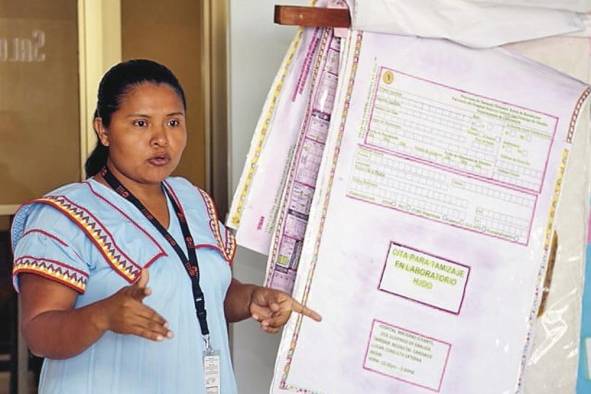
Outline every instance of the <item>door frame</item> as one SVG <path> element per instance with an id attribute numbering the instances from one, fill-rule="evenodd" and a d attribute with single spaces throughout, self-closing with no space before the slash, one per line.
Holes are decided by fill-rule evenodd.
<path id="1" fill-rule="evenodd" d="M 227 90 L 228 82 L 228 1 L 202 0 L 200 14 L 196 19 L 202 28 L 202 52 L 200 56 L 202 60 L 201 75 L 203 90 L 201 94 L 204 107 L 203 127 L 205 138 L 205 155 L 206 189 L 213 197 L 217 204 L 219 213 L 224 216 L 228 209 L 228 95 Z M 81 174 L 84 174 L 84 162 L 96 145 L 96 137 L 91 124 L 95 108 L 97 90 L 100 79 L 105 71 L 114 64 L 120 62 L 122 57 L 121 32 L 121 0 L 78 0 L 79 9 L 80 101 Z"/>
<path id="2" fill-rule="evenodd" d="M 228 209 L 229 184 L 228 179 L 228 50 L 228 0 L 201 0 L 201 14 L 195 18 L 203 29 L 202 54 L 202 101 L 205 105 L 203 127 L 205 138 L 205 150 L 206 190 L 211 193 L 218 205 L 219 212 L 223 217 Z M 79 76 L 80 146 L 80 168 L 84 179 L 84 162 L 96 145 L 96 137 L 91 125 L 96 103 L 96 94 L 101 77 L 108 68 L 122 60 L 121 41 L 121 0 L 77 0 L 78 8 Z M 21 204 L 0 204 L 0 215 L 13 215 Z"/>

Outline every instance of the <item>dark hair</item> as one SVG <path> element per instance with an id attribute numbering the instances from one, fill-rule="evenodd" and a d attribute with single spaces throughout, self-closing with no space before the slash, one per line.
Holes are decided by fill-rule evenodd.
<path id="1" fill-rule="evenodd" d="M 139 85 L 146 82 L 158 84 L 163 83 L 168 84 L 181 98 L 184 108 L 186 108 L 186 101 L 184 92 L 177 78 L 168 68 L 154 61 L 142 59 L 136 59 L 120 63 L 114 66 L 105 73 L 99 85 L 97 106 L 94 117 L 100 117 L 104 126 L 108 128 L 111 121 L 112 114 L 117 111 L 124 97 L 130 90 Z M 87 178 L 96 175 L 106 164 L 108 156 L 108 147 L 104 146 L 99 139 L 96 146 L 86 161 L 85 168 Z"/>

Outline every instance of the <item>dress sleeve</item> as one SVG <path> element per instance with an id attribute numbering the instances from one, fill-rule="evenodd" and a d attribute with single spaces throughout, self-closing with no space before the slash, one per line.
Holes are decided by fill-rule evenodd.
<path id="1" fill-rule="evenodd" d="M 93 268 L 89 258 L 92 245 L 83 231 L 63 214 L 51 206 L 36 204 L 27 216 L 22 235 L 16 242 L 14 249 L 13 282 L 15 289 L 19 292 L 19 274 L 24 273 L 35 274 L 69 287 L 80 293 L 84 293 L 90 273 Z"/>

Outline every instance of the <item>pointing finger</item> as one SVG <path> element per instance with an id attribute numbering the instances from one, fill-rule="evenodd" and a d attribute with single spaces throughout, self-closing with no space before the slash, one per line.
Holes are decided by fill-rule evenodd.
<path id="1" fill-rule="evenodd" d="M 322 320 L 322 318 L 318 313 L 294 300 L 293 299 L 293 303 L 292 307 L 293 311 L 294 311 L 310 318 L 318 322 Z"/>

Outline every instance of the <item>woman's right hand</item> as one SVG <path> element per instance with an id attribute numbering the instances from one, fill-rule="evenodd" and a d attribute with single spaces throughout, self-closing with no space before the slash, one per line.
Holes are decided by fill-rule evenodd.
<path id="1" fill-rule="evenodd" d="M 147 269 L 143 269 L 139 280 L 134 284 L 130 286 L 126 286 L 110 297 L 100 302 L 101 306 L 97 323 L 100 328 L 104 330 L 109 330 L 120 334 L 124 334 L 140 336 L 155 341 L 160 341 L 164 339 L 173 337 L 173 332 L 169 330 L 166 320 L 154 310 L 143 303 L 143 299 L 151 294 L 151 289 L 147 287 L 149 276 Z"/>

